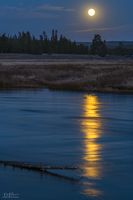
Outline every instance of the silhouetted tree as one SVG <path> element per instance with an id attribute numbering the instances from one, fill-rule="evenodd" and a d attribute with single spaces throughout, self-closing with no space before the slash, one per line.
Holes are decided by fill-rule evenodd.
<path id="1" fill-rule="evenodd" d="M 98 34 L 95 35 L 90 48 L 90 53 L 94 55 L 105 56 L 106 56 L 107 52 L 106 42 L 104 41 L 102 41 L 101 36 Z"/>

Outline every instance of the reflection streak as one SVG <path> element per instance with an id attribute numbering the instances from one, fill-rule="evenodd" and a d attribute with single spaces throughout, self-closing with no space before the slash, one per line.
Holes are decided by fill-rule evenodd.
<path id="1" fill-rule="evenodd" d="M 98 97 L 94 95 L 86 95 L 83 102 L 83 117 L 81 121 L 81 130 L 84 135 L 84 139 L 83 146 L 84 150 L 83 159 L 83 176 L 87 178 L 95 180 L 96 179 L 100 179 L 102 175 L 101 157 L 101 144 L 98 144 L 98 140 L 101 136 L 101 130 L 102 124 L 100 118 L 100 103 Z M 100 191 L 97 190 L 93 188 L 88 188 L 83 192 L 91 196 L 98 196 Z"/>

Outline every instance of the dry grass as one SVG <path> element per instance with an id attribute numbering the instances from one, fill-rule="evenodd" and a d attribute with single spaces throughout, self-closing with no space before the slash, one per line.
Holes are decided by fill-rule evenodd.
<path id="1" fill-rule="evenodd" d="M 0 88 L 4 89 L 7 88 L 30 88 L 47 87 L 51 89 L 73 90 L 96 91 L 128 91 L 133 92 L 133 60 L 123 59 L 111 59 L 107 60 L 87 59 L 89 60 L 83 59 L 75 59 L 68 62 L 61 60 L 56 59 L 52 60 L 38 60 L 39 59 L 33 60 L 25 60 L 23 63 L 23 60 L 13 60 L 2 60 L 0 66 Z"/>

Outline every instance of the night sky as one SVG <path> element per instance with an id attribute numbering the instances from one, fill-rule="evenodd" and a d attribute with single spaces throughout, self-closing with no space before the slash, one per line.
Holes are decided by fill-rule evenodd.
<path id="1" fill-rule="evenodd" d="M 107 40 L 133 40 L 133 1 L 131 0 L 82 0 L 65 0 L 67 1 L 59 0 L 0 0 L 0 32 L 13 33 L 20 31 L 26 31 L 28 30 L 37 35 L 44 30 L 49 34 L 53 28 L 59 30 L 59 32 L 64 34 L 68 37 L 74 40 L 81 41 L 89 41 L 95 33 L 99 33 Z M 94 8 L 96 11 L 96 16 L 90 18 L 87 14 L 87 10 L 90 8 Z"/>

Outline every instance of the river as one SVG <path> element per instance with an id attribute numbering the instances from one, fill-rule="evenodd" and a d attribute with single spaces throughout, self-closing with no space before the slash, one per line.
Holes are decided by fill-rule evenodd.
<path id="1" fill-rule="evenodd" d="M 22 170 L 6 167 L 0 167 L 0 200 L 6 195 L 13 193 L 18 199 L 27 200 L 66 200 L 70 199 L 77 200 L 97 199 L 116 200 L 129 200 L 133 199 L 133 113 L 133 95 L 117 94 L 92 93 L 88 94 L 77 92 L 49 91 L 48 90 L 24 90 L 20 91 L 0 91 L 0 160 L 6 160 L 21 161 L 37 163 L 41 163 L 52 166 L 78 166 L 79 169 L 75 171 L 61 171 L 55 170 L 60 174 L 64 174 L 71 177 L 80 178 L 80 183 L 72 183 L 62 179 L 29 171 Z"/>

